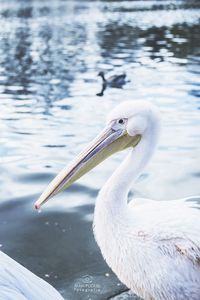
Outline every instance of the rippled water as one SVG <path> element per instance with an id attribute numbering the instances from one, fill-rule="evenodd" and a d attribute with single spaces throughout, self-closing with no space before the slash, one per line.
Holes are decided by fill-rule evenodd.
<path id="1" fill-rule="evenodd" d="M 133 188 L 134 194 L 162 200 L 200 194 L 199 180 L 200 174 L 200 140 L 199 136 L 200 128 L 200 38 L 200 3 L 196 1 L 52 1 L 28 1 L 0 0 L 0 154 L 1 188 L 0 211 L 0 239 L 1 249 L 56 287 L 66 299 L 81 300 L 87 299 L 96 300 L 106 299 L 124 288 L 104 262 L 92 235 L 92 220 L 96 194 L 103 184 L 124 155 L 119 155 L 110 159 L 83 178 L 76 184 L 53 200 L 39 213 L 33 210 L 33 204 L 46 185 L 66 163 L 70 161 L 99 131 L 104 125 L 105 115 L 117 104 L 125 100 L 144 99 L 159 105 L 163 114 L 163 132 L 159 148 L 152 162 Z M 96 75 L 101 69 L 110 74 L 117 72 L 126 72 L 129 82 L 121 89 L 110 88 L 106 90 L 103 97 L 95 96 L 101 89 L 101 81 Z M 88 292 L 86 288 L 87 283 L 96 287 Z"/>

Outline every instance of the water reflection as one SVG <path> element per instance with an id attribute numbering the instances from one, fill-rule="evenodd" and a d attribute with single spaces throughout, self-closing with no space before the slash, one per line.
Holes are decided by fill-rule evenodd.
<path id="1" fill-rule="evenodd" d="M 94 240 L 92 232 L 92 217 L 95 198 L 99 189 L 124 155 L 112 158 L 105 164 L 99 167 L 48 205 L 40 215 L 31 209 L 33 203 L 45 186 L 66 163 L 70 161 L 103 126 L 106 113 L 116 104 L 125 100 L 144 99 L 159 104 L 163 113 L 163 134 L 159 150 L 153 163 L 134 187 L 134 194 L 159 199 L 180 197 L 199 194 L 199 132 L 200 128 L 199 115 L 200 104 L 199 100 L 200 88 L 199 72 L 200 62 L 199 56 L 200 40 L 199 14 L 200 10 L 199 1 L 71 1 L 10 1 L 0 0 L 0 93 L 1 165 L 0 243 L 3 250 L 58 288 L 67 299 L 105 299 L 124 288 L 104 262 Z M 101 70 L 109 74 L 125 72 L 130 80 L 122 89 L 108 88 L 103 98 L 95 96 L 101 83 L 97 78 L 97 73 Z M 100 292 L 77 292 L 74 286 L 86 277 L 100 285 Z"/>

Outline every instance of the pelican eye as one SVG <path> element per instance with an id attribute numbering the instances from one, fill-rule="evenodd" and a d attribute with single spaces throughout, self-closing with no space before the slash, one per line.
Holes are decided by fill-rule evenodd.
<path id="1" fill-rule="evenodd" d="M 124 124 L 125 122 L 125 120 L 123 119 L 119 119 L 118 122 L 120 124 Z"/>

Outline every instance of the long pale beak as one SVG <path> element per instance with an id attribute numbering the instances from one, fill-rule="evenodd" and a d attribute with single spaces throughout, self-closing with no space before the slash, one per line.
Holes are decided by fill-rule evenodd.
<path id="1" fill-rule="evenodd" d="M 55 195 L 68 187 L 73 183 L 100 163 L 114 153 L 122 150 L 127 148 L 131 146 L 136 146 L 140 140 L 140 135 L 132 136 L 128 135 L 125 129 L 113 129 L 110 123 L 84 151 L 80 153 L 78 157 L 68 166 L 61 171 L 52 181 L 44 191 L 40 197 L 35 203 L 35 208 L 38 209 L 47 201 Z"/>

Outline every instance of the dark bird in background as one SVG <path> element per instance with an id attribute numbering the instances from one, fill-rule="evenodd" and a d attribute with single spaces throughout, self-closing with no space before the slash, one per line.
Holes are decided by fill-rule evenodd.
<path id="1" fill-rule="evenodd" d="M 106 79 L 105 76 L 104 71 L 103 73 L 102 71 L 98 73 L 98 77 L 99 75 L 102 79 L 103 83 L 107 85 L 108 86 L 112 87 L 121 88 L 126 82 L 125 77 L 126 79 L 126 75 L 125 73 L 117 75 L 110 76 L 110 77 Z"/>
<path id="2" fill-rule="evenodd" d="M 96 95 L 99 96 L 103 96 L 104 92 L 107 87 L 120 88 L 121 88 L 129 81 L 126 81 L 126 75 L 125 73 L 117 75 L 115 75 L 111 76 L 106 79 L 103 71 L 102 71 L 98 73 L 98 77 L 99 75 L 102 79 L 102 87 L 101 92 Z"/>

